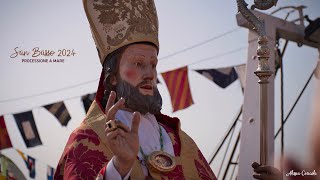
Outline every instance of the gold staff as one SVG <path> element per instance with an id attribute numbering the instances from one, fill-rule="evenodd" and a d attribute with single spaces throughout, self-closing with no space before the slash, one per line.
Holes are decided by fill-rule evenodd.
<path id="1" fill-rule="evenodd" d="M 265 30 L 265 23 L 255 16 L 247 7 L 248 4 L 243 0 L 237 0 L 238 11 L 242 14 L 247 21 L 253 26 L 253 30 L 254 30 L 259 34 L 258 43 L 257 56 L 259 61 L 258 65 L 258 69 L 254 73 L 258 76 L 259 80 L 258 82 L 260 85 L 260 95 L 259 93 L 260 99 L 260 165 L 264 165 L 268 164 L 267 159 L 268 161 L 268 156 L 267 151 L 268 147 L 267 140 L 268 133 L 267 135 L 267 117 L 268 107 L 267 86 L 269 82 L 268 79 L 273 73 L 270 69 L 268 62 L 270 52 L 268 46 L 268 41 Z M 266 10 L 277 4 L 277 0 L 254 0 L 254 4 L 251 8 L 252 10 L 255 8 L 262 10 Z"/>

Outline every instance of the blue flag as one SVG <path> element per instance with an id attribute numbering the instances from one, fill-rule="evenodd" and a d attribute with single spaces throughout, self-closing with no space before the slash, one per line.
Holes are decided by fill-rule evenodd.
<path id="1" fill-rule="evenodd" d="M 234 68 L 232 67 L 227 67 L 229 68 L 211 69 L 197 70 L 195 71 L 206 77 L 210 80 L 212 81 L 222 88 L 225 88 L 231 84 L 236 80 L 237 80 L 238 76 Z"/>

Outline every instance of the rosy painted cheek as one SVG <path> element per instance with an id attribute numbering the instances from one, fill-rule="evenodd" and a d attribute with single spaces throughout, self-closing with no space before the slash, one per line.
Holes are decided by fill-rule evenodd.
<path id="1" fill-rule="evenodd" d="M 137 78 L 137 71 L 135 70 L 129 69 L 125 71 L 125 75 L 127 79 L 129 79 L 133 80 Z"/>

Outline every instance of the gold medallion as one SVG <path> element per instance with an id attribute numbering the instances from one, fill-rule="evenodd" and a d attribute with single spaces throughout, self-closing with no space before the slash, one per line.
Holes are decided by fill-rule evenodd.
<path id="1" fill-rule="evenodd" d="M 162 172 L 169 172 L 173 170 L 176 166 L 176 163 L 174 158 L 169 154 L 163 151 L 154 151 L 156 152 L 152 152 L 148 157 L 147 162 L 149 167 L 151 167 L 156 170 Z"/>

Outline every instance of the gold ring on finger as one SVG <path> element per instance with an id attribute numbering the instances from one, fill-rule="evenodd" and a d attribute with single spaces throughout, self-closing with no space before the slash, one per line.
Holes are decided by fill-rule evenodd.
<path id="1" fill-rule="evenodd" d="M 106 127 L 111 131 L 115 130 L 116 128 L 117 130 L 117 126 L 115 120 L 108 120 L 110 121 L 106 122 Z"/>

